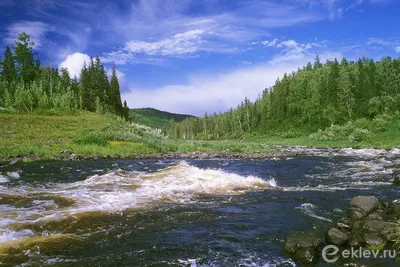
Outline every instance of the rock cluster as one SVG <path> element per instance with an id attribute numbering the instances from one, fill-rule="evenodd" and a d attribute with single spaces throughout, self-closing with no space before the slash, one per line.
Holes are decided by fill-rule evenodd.
<path id="1" fill-rule="evenodd" d="M 286 240 L 284 247 L 285 252 L 296 261 L 301 262 L 314 262 L 321 254 L 319 253 L 323 246 L 330 244 L 342 248 L 377 248 L 381 249 L 391 247 L 390 236 L 393 228 L 396 224 L 395 222 L 400 219 L 400 200 L 396 200 L 390 203 L 386 202 L 380 202 L 375 196 L 357 196 L 350 201 L 346 218 L 344 218 L 328 228 L 325 233 L 316 234 L 314 233 L 294 233 L 289 235 Z"/>

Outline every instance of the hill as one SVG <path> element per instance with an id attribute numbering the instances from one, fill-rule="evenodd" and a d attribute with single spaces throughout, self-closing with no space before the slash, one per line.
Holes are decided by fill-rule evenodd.
<path id="1" fill-rule="evenodd" d="M 171 126 L 173 120 L 176 122 L 180 122 L 188 118 L 195 118 L 195 116 L 184 114 L 179 114 L 162 111 L 152 108 L 140 108 L 136 109 L 130 109 L 129 114 L 129 118 L 135 123 L 144 125 L 149 127 L 161 129 L 165 129 Z"/>

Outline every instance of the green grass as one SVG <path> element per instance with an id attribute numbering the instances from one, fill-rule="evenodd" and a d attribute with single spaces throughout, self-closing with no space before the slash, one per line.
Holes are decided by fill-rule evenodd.
<path id="1" fill-rule="evenodd" d="M 0 159 L 4 159 L 18 156 L 22 157 L 27 156 L 25 160 L 44 160 L 61 157 L 63 151 L 67 150 L 78 155 L 93 155 L 126 157 L 141 153 L 190 152 L 196 151 L 201 152 L 218 152 L 222 151 L 234 153 L 258 153 L 275 151 L 276 149 L 264 145 L 281 145 L 292 146 L 296 145 L 318 147 L 326 147 L 381 148 L 389 149 L 400 145 L 400 122 L 393 123 L 386 131 L 377 134 L 368 142 L 364 141 L 359 143 L 346 141 L 322 141 L 312 140 L 307 136 L 302 136 L 291 138 L 263 135 L 254 136 L 241 139 L 227 140 L 187 141 L 167 139 L 150 128 L 129 123 L 113 115 L 104 115 L 81 111 L 73 114 L 63 115 L 19 114 L 0 114 Z M 32 153 L 36 156 L 29 157 Z"/>
<path id="2" fill-rule="evenodd" d="M 245 142 L 252 142 L 263 143 L 272 145 L 295 146 L 325 147 L 332 147 L 343 148 L 347 147 L 358 148 L 372 148 L 389 149 L 400 146 L 400 122 L 396 121 L 398 122 L 392 123 L 387 130 L 379 133 L 374 134 L 371 139 L 367 141 L 355 142 L 351 142 L 347 140 L 330 141 L 326 141 L 312 140 L 308 135 L 304 135 L 292 138 L 285 138 L 277 136 L 265 135 L 260 135 L 249 137 L 244 139 Z"/>
<path id="3" fill-rule="evenodd" d="M 130 109 L 129 116 L 131 120 L 135 123 L 141 124 L 149 127 L 161 129 L 166 129 L 172 125 L 172 119 L 176 122 L 180 122 L 187 118 L 194 117 L 194 116 L 183 114 L 178 114 L 166 112 L 151 108 L 140 108 L 136 109 Z"/>
<path id="4" fill-rule="evenodd" d="M 27 161 L 33 160 L 28 155 L 35 155 L 33 161 L 38 159 L 45 160 L 60 157 L 65 150 L 78 155 L 127 156 L 143 153 L 188 152 L 197 151 L 201 152 L 222 151 L 237 153 L 269 152 L 273 149 L 263 147 L 259 142 L 244 142 L 239 140 L 213 141 L 183 141 L 167 139 L 156 133 L 153 133 L 152 129 L 138 125 L 134 125 L 112 115 L 104 115 L 81 111 L 74 114 L 49 116 L 38 114 L 0 114 L 0 160 L 12 157 L 26 157 Z"/>
<path id="5" fill-rule="evenodd" d="M 141 153 L 152 153 L 156 151 L 143 143 L 139 138 L 127 142 L 110 144 L 108 140 L 103 137 L 94 137 L 92 133 L 101 132 L 108 127 L 119 123 L 113 115 L 103 115 L 87 112 L 78 112 L 73 115 L 58 116 L 47 116 L 32 114 L 0 114 L 0 158 L 5 158 L 11 156 L 20 156 L 32 154 L 37 154 L 42 158 L 50 158 L 56 156 L 60 156 L 61 151 L 67 150 L 77 154 L 88 155 L 125 155 Z"/>

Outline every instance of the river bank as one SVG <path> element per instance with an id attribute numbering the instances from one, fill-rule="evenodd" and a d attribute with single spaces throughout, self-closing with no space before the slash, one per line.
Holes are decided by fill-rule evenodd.
<path id="1" fill-rule="evenodd" d="M 299 156 L 297 155 L 332 154 L 348 153 L 344 150 L 350 147 L 364 150 L 373 148 L 379 151 L 395 151 L 400 143 L 398 139 L 394 138 L 393 129 L 376 137 L 374 144 L 368 143 L 354 143 L 346 141 L 312 141 L 307 137 L 287 138 L 268 136 L 258 136 L 229 140 L 175 140 L 166 138 L 161 132 L 144 126 L 130 123 L 111 115 L 105 115 L 81 111 L 73 114 L 59 115 L 23 114 L 0 114 L 0 161 L 3 165 L 9 163 L 40 161 L 55 161 L 99 159 L 136 159 L 203 158 L 216 158 L 255 159 Z"/>

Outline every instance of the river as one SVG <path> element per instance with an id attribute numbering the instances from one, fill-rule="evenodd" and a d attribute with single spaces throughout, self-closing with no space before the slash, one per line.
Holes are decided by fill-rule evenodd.
<path id="1" fill-rule="evenodd" d="M 287 234 L 297 230 L 324 229 L 332 221 L 346 216 L 346 209 L 350 199 L 358 195 L 374 195 L 381 199 L 394 199 L 399 197 L 398 188 L 392 185 L 393 178 L 400 173 L 400 154 L 398 150 L 387 151 L 377 150 L 340 150 L 318 149 L 309 151 L 309 156 L 285 157 L 261 160 L 205 159 L 182 160 L 99 160 L 72 162 L 36 162 L 19 165 L 0 167 L 0 266 L 237 266 L 297 266 L 283 251 L 283 243 Z M 316 265 L 325 266 L 320 260 Z"/>

